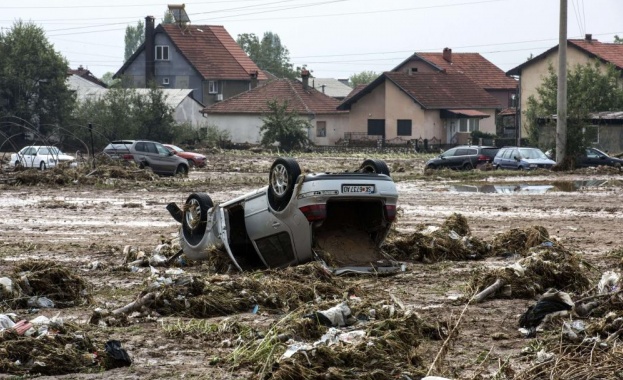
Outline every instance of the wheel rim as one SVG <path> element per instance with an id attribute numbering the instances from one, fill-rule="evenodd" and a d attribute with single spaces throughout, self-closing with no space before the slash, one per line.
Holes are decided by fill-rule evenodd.
<path id="1" fill-rule="evenodd" d="M 191 229 L 195 229 L 199 224 L 201 220 L 201 205 L 197 199 L 191 199 L 186 203 L 187 209 L 185 215 L 186 223 Z"/>
<path id="2" fill-rule="evenodd" d="M 279 196 L 283 196 L 286 192 L 288 185 L 288 175 L 286 167 L 282 164 L 278 164 L 273 168 L 271 182 L 271 186 L 275 194 Z"/>

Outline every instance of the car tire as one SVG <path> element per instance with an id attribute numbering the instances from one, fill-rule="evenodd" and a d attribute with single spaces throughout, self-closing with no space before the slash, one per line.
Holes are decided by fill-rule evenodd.
<path id="1" fill-rule="evenodd" d="M 427 169 L 433 170 L 437 169 L 437 166 L 434 164 L 430 164 L 425 166 L 425 170 L 429 170 Z"/>
<path id="2" fill-rule="evenodd" d="M 297 178 L 298 178 L 301 173 L 300 167 L 297 161 L 291 158 L 277 158 L 273 163 L 270 169 L 269 177 L 268 198 L 270 206 L 276 211 L 282 211 L 288 204 L 292 196 Z"/>
<path id="3" fill-rule="evenodd" d="M 500 170 L 501 169 L 500 165 L 495 165 L 494 168 L 496 170 Z"/>
<path id="4" fill-rule="evenodd" d="M 383 160 L 371 159 L 366 159 L 359 168 L 359 172 L 364 173 L 371 173 L 384 174 L 390 177 L 390 171 L 387 165 Z"/>
<path id="5" fill-rule="evenodd" d="M 462 167 L 463 170 L 472 170 L 473 168 L 473 166 L 469 163 L 464 163 Z"/>
<path id="6" fill-rule="evenodd" d="M 181 164 L 180 163 L 176 169 L 175 174 L 177 176 L 183 176 L 183 177 L 187 176 L 189 171 L 189 167 L 185 165 Z"/>
<path id="7" fill-rule="evenodd" d="M 207 228 L 207 220 L 208 210 L 215 205 L 207 193 L 191 193 L 185 203 L 183 208 L 184 212 L 182 222 L 182 230 L 185 240 L 191 245 L 196 245 L 200 243 L 203 238 Z"/>
<path id="8" fill-rule="evenodd" d="M 41 171 L 44 171 L 46 168 L 46 166 L 45 162 L 41 161 L 39 167 Z"/>

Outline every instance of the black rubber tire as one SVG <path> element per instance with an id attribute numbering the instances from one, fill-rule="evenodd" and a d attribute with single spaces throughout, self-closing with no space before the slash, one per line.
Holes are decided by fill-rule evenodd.
<path id="1" fill-rule="evenodd" d="M 206 231 L 207 225 L 207 218 L 208 210 L 215 205 L 207 193 L 193 193 L 188 196 L 183 208 L 182 230 L 184 239 L 191 245 L 196 245 L 200 243 Z"/>
<path id="2" fill-rule="evenodd" d="M 462 169 L 465 170 L 472 170 L 473 168 L 473 166 L 469 163 L 465 163 L 464 165 L 463 163 Z"/>
<path id="3" fill-rule="evenodd" d="M 301 173 L 300 167 L 297 161 L 292 158 L 286 158 L 280 157 L 275 160 L 271 166 L 269 175 L 268 198 L 270 206 L 276 211 L 281 211 L 286 208 L 292 196 L 297 179 Z"/>
<path id="4" fill-rule="evenodd" d="M 431 170 L 436 170 L 437 168 L 438 167 L 434 164 L 430 164 L 426 166 L 425 169 L 426 170 L 430 169 Z"/>
<path id="5" fill-rule="evenodd" d="M 382 174 L 390 176 L 390 171 L 387 165 L 383 160 L 373 159 L 366 159 L 359 168 L 359 172 L 364 173 L 373 173 Z"/>
<path id="6" fill-rule="evenodd" d="M 46 170 L 46 166 L 45 162 L 41 161 L 39 167 L 41 171 L 42 171 Z"/>
<path id="7" fill-rule="evenodd" d="M 495 165 L 494 168 L 496 170 L 500 170 L 500 165 Z"/>
<path id="8" fill-rule="evenodd" d="M 175 174 L 177 176 L 181 176 L 186 177 L 188 174 L 189 170 L 188 166 L 181 164 L 180 163 L 176 169 Z"/>

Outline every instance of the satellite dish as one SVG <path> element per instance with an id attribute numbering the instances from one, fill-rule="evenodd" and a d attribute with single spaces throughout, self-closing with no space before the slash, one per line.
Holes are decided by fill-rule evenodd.
<path id="1" fill-rule="evenodd" d="M 169 4 L 168 7 L 169 11 L 172 15 L 174 19 L 177 24 L 182 24 L 189 23 L 190 21 L 189 17 L 184 8 L 185 8 L 185 4 Z"/>

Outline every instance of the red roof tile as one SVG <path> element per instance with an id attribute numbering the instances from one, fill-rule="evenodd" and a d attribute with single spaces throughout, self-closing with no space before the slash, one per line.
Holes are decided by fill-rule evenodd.
<path id="1" fill-rule="evenodd" d="M 570 39 L 568 42 L 582 49 L 600 59 L 606 62 L 610 62 L 619 69 L 623 69 L 623 44 L 607 43 L 603 43 L 593 39 L 590 42 L 585 39 L 578 40 L 574 39 Z"/>
<path id="2" fill-rule="evenodd" d="M 498 100 L 481 88 L 465 74 L 453 73 L 419 73 L 411 75 L 405 73 L 393 72 L 388 72 L 383 74 L 426 109 L 467 109 L 498 108 L 499 104 Z"/>
<path id="3" fill-rule="evenodd" d="M 367 86 L 367 84 L 358 84 L 342 101 L 342 102 L 346 102 L 347 101 L 351 98 L 357 94 Z"/>
<path id="4" fill-rule="evenodd" d="M 294 111 L 300 114 L 322 114 L 343 113 L 343 111 L 337 111 L 336 109 L 340 102 L 333 98 L 324 94 L 317 90 L 310 87 L 306 90 L 303 89 L 303 84 L 299 81 L 287 79 L 277 79 L 255 88 L 237 95 L 218 103 L 209 106 L 202 111 L 209 114 L 239 113 L 248 114 L 259 114 L 264 113 L 268 110 L 267 106 L 267 102 L 271 100 L 276 100 L 281 103 L 288 100 L 290 111 Z"/>
<path id="5" fill-rule="evenodd" d="M 618 70 L 623 70 L 623 44 L 609 43 L 604 43 L 594 39 L 589 40 L 583 39 L 568 39 L 568 43 L 583 51 L 593 58 L 597 58 L 603 62 L 612 63 Z M 507 74 L 512 75 L 521 75 L 522 69 L 558 50 L 558 44 L 544 52 L 514 68 L 508 71 Z"/>
<path id="6" fill-rule="evenodd" d="M 229 34 L 223 26 L 201 25 L 191 25 L 187 27 L 180 27 L 175 24 L 162 24 L 156 29 L 156 33 L 163 31 L 168 35 L 179 50 L 205 79 L 232 79 L 249 80 L 249 75 L 254 71 L 258 71 L 258 80 L 267 80 L 266 76 L 248 56 Z"/>
<path id="7" fill-rule="evenodd" d="M 478 53 L 461 53 L 451 52 L 451 63 L 443 58 L 443 53 L 435 53 L 429 52 L 427 53 L 417 53 L 413 56 L 418 56 L 449 73 L 460 73 L 466 75 L 481 87 L 488 90 L 501 89 L 511 90 L 517 88 L 517 81 L 507 76 L 504 71 L 496 66 Z"/>

